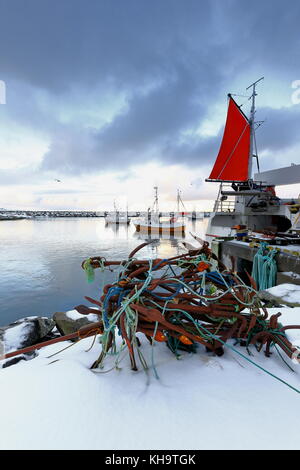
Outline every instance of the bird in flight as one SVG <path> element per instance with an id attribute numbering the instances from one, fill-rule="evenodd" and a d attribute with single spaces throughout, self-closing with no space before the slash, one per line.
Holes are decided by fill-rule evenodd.
<path id="1" fill-rule="evenodd" d="M 54 179 L 54 181 L 59 182 L 60 182 L 62 181 L 58 179 Z"/>

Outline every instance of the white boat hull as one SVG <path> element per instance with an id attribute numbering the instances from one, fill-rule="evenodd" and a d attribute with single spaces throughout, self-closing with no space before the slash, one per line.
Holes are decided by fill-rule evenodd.
<path id="1" fill-rule="evenodd" d="M 272 230 L 284 232 L 290 228 L 291 222 L 290 213 L 287 206 L 280 206 L 272 212 L 257 214 L 243 214 L 239 212 L 224 213 L 220 212 L 213 212 L 210 217 L 207 229 L 206 236 L 209 240 L 213 238 L 220 238 L 229 236 L 233 236 L 236 232 L 231 228 L 236 225 L 245 225 L 249 230 L 254 231 Z"/>
<path id="2" fill-rule="evenodd" d="M 139 221 L 135 222 L 134 223 L 137 232 L 165 233 L 177 233 L 184 232 L 185 230 L 185 224 L 181 223 L 155 223 L 153 224 L 149 223 L 149 224 L 142 222 L 137 222 Z"/>

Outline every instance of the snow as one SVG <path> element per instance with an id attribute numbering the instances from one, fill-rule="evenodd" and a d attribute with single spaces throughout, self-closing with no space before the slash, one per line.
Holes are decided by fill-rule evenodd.
<path id="1" fill-rule="evenodd" d="M 242 241 L 238 240 L 230 240 L 230 243 L 236 244 L 240 245 L 249 246 L 249 243 L 247 242 Z"/>
<path id="2" fill-rule="evenodd" d="M 283 251 L 286 251 L 296 253 L 300 253 L 300 247 L 299 245 L 291 244 L 289 245 L 288 245 L 280 247 L 276 246 L 276 248 L 280 248 L 282 252 Z"/>
<path id="3" fill-rule="evenodd" d="M 84 318 L 85 318 L 92 322 L 96 322 L 99 321 L 99 317 L 95 314 L 93 314 L 83 315 L 78 312 L 75 310 L 71 310 L 66 312 L 66 316 L 71 319 L 76 321 L 77 320 Z"/>
<path id="4" fill-rule="evenodd" d="M 282 245 L 284 246 L 276 245 L 269 245 L 267 246 L 271 249 L 275 249 L 292 255 L 296 255 L 296 253 L 300 254 L 300 245 L 291 244 L 289 245 Z M 236 240 L 230 240 L 230 243 L 232 243 L 240 245 L 249 246 L 249 242 L 247 242 Z M 263 237 L 259 237 L 260 239 L 265 241 L 269 241 L 269 238 L 264 239 Z"/>
<path id="5" fill-rule="evenodd" d="M 93 339 L 88 338 L 73 345 L 68 349 L 52 357 L 48 357 L 71 343 L 60 343 L 42 349 L 34 360 L 21 362 L 0 372 L 0 396 L 2 403 L 0 442 L 0 449 L 224 449 L 300 449 L 297 417 L 300 411 L 299 394 L 271 377 L 228 349 L 222 358 L 212 356 L 199 347 L 197 354 L 183 353 L 181 360 L 177 360 L 164 344 L 156 343 L 154 350 L 154 360 L 159 376 L 157 381 L 151 368 L 151 346 L 141 334 L 141 349 L 150 368 L 147 375 L 140 365 L 138 373 L 131 371 L 128 356 L 120 364 L 121 369 L 103 373 L 92 372 L 89 368 L 102 349 L 98 342 L 88 351 Z M 248 356 L 245 348 L 238 347 L 239 351 L 263 367 L 300 390 L 300 366 L 286 358 L 295 372 L 289 370 L 275 351 L 269 359 L 252 347 L 253 356 Z M 270 308 L 270 314 L 282 312 L 281 323 L 300 323 L 300 308 Z M 104 371 L 111 369 L 115 357 L 108 355 Z"/>
<path id="6" fill-rule="evenodd" d="M 39 318 L 38 316 L 26 316 L 28 317 L 21 318 L 19 321 L 29 320 L 33 320 Z"/>
<path id="7" fill-rule="evenodd" d="M 5 330 L 3 335 L 3 339 L 2 340 L 4 344 L 3 347 L 6 353 L 20 349 L 24 343 L 24 340 L 27 338 L 28 334 L 28 329 L 30 328 L 30 324 L 26 323 L 21 323 L 14 326 Z"/>
<path id="8" fill-rule="evenodd" d="M 300 274 L 295 273 L 291 271 L 287 272 L 281 272 L 281 274 L 292 278 L 295 280 L 300 280 Z"/>
<path id="9" fill-rule="evenodd" d="M 282 315 L 278 320 L 283 326 L 292 325 L 300 325 L 300 307 L 293 308 L 285 307 L 281 307 L 277 308 L 271 308 L 267 310 L 271 314 L 280 312 Z M 296 346 L 300 347 L 300 330 L 294 330 L 287 330 L 286 333 L 287 337 L 292 344 Z"/>
<path id="10" fill-rule="evenodd" d="M 300 302 L 300 285 L 285 283 L 286 284 L 281 284 L 271 288 L 267 289 L 266 292 L 268 292 L 274 296 L 279 297 L 283 301 L 284 301 L 295 304 Z"/>

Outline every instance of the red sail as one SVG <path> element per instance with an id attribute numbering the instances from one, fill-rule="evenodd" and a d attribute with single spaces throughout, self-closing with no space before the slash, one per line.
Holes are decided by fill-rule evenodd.
<path id="1" fill-rule="evenodd" d="M 229 94 L 229 101 L 227 117 L 224 133 L 219 153 L 212 171 L 208 180 L 221 181 L 244 181 L 248 180 L 248 168 L 250 149 L 250 123 L 237 104 Z"/>

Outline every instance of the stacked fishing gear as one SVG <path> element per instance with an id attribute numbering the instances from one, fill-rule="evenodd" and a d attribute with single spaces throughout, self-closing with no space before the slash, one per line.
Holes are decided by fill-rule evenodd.
<path id="1" fill-rule="evenodd" d="M 137 356 L 143 368 L 148 367 L 140 347 L 141 333 L 145 336 L 150 343 L 163 342 L 178 357 L 181 350 L 195 352 L 198 346 L 203 347 L 219 356 L 223 355 L 225 346 L 246 357 L 234 347 L 232 340 L 247 348 L 254 344 L 259 352 L 265 344 L 265 355 L 269 356 L 273 345 L 277 345 L 291 358 L 297 356 L 297 350 L 287 339 L 285 331 L 290 328 L 300 328 L 300 326 L 282 326 L 278 321 L 279 313 L 270 317 L 257 296 L 256 284 L 250 276 L 248 286 L 234 273 L 226 268 L 209 249 L 208 245 L 205 241 L 199 249 L 189 246 L 188 253 L 165 259 L 140 260 L 135 257 L 136 253 L 148 243 L 142 244 L 132 252 L 127 260 L 117 261 L 109 261 L 102 257 L 95 257 L 85 260 L 82 264 L 90 282 L 94 279 L 94 270 L 99 268 L 103 271 L 108 268 L 118 267 L 117 280 L 112 284 L 106 285 L 99 300 L 85 297 L 98 308 L 91 308 L 81 305 L 75 308 L 82 314 L 95 313 L 99 315 L 102 332 L 100 336 L 102 352 L 91 368 L 103 368 L 105 358 L 109 352 L 113 352 L 116 358 L 116 368 L 124 351 L 129 353 L 132 370 L 138 370 Z M 118 334 L 122 337 L 121 347 L 116 340 Z"/>

